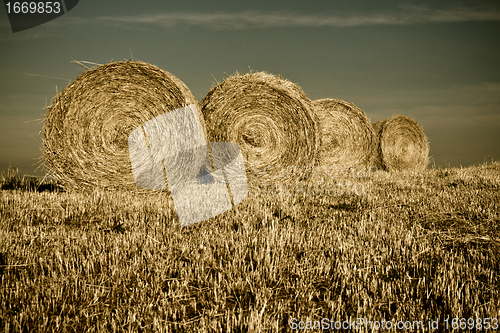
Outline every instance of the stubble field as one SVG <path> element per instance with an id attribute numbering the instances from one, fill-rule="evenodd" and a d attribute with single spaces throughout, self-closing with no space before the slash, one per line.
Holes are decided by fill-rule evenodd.
<path id="1" fill-rule="evenodd" d="M 348 329 L 368 332 L 398 330 L 427 332 L 452 331 L 452 323 L 466 325 L 466 330 L 477 330 L 479 324 L 500 327 L 500 162 L 489 162 L 475 167 L 428 169 L 424 172 L 377 172 L 367 177 L 350 176 L 317 178 L 313 187 L 287 187 L 286 193 L 275 188 L 260 189 L 258 195 L 251 194 L 234 209 L 209 220 L 181 228 L 176 221 L 173 203 L 160 192 L 147 197 L 119 191 L 96 191 L 89 193 L 27 190 L 29 182 L 12 173 L 4 178 L 0 195 L 0 330 L 7 332 L 110 332 L 117 331 L 149 332 L 294 331 L 308 328 L 337 330 L 335 326 L 349 324 Z"/>

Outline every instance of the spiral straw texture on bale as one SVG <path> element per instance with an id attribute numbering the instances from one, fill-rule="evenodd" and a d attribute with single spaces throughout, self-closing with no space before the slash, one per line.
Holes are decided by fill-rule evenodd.
<path id="1" fill-rule="evenodd" d="M 201 110 L 205 118 L 209 140 L 231 142 L 238 144 L 241 149 L 249 179 L 258 183 L 270 183 L 288 181 L 303 177 L 309 174 L 314 165 L 318 147 L 318 141 L 316 124 L 312 102 L 306 96 L 300 87 L 293 83 L 282 78 L 263 72 L 236 74 L 228 77 L 222 82 L 213 87 L 200 103 Z"/>
<path id="2" fill-rule="evenodd" d="M 376 160 L 378 166 L 387 171 L 392 171 L 411 170 L 422 171 L 427 167 L 429 160 L 429 144 L 423 130 L 416 121 L 409 117 L 400 115 L 397 115 L 391 118 L 377 122 L 373 124 L 378 142 Z"/>
<path id="3" fill-rule="evenodd" d="M 150 64 L 136 61 L 122 61 L 109 63 L 90 69 L 79 76 L 54 98 L 51 105 L 46 108 L 46 118 L 43 130 L 44 153 L 46 161 L 54 174 L 68 188 L 100 187 L 139 190 L 133 177 L 128 145 L 128 135 L 137 127 L 149 120 L 170 111 L 193 104 L 197 104 L 196 100 L 186 85 L 173 75 Z M 172 162 L 176 165 L 170 167 L 181 169 L 201 159 L 187 155 Z M 199 118 L 203 125 L 203 118 L 198 108 Z"/>
<path id="4" fill-rule="evenodd" d="M 364 112 L 353 104 L 341 100 L 327 98 L 313 101 L 318 124 L 320 143 L 319 155 L 318 158 L 321 172 L 332 172 L 343 171 L 349 168 L 358 167 L 369 167 L 371 162 L 375 146 L 375 133 L 371 123 Z"/>

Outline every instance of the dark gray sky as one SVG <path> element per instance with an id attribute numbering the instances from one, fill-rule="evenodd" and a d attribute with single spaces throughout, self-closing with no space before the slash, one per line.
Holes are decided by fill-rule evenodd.
<path id="1" fill-rule="evenodd" d="M 0 11 L 0 172 L 5 172 L 9 163 L 17 164 L 23 173 L 34 174 L 36 158 L 40 156 L 43 109 L 55 95 L 56 87 L 61 90 L 82 72 L 82 67 L 70 61 L 75 60 L 101 63 L 132 58 L 151 63 L 177 76 L 192 90 L 196 98 L 201 99 L 217 80 L 221 81 L 226 73 L 264 70 L 284 77 L 300 85 L 310 99 L 332 97 L 355 103 L 374 122 L 399 114 L 409 115 L 421 124 L 430 141 L 430 153 L 436 166 L 466 166 L 482 162 L 488 157 L 500 159 L 500 5 L 498 1 L 421 1 L 313 1 L 205 1 L 110 1 L 82 0 L 74 9 L 53 21 L 21 32 L 12 33 L 4 6 Z"/>

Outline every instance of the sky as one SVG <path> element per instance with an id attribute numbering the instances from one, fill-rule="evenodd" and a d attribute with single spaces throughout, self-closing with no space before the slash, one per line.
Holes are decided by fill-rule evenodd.
<path id="1" fill-rule="evenodd" d="M 311 100 L 322 98 L 335 98 L 354 103 L 374 122 L 399 114 L 410 116 L 422 126 L 430 144 L 431 166 L 459 167 L 479 164 L 489 159 L 500 160 L 500 3 L 496 1 L 390 1 L 386 0 L 264 1 L 218 1 L 196 0 L 172 1 L 110 1 L 82 0 L 70 11 L 55 20 L 13 34 L 5 6 L 0 11 L 0 173 L 5 173 L 9 164 L 17 165 L 22 173 L 41 176 L 45 171 L 36 168 L 39 164 L 43 144 L 40 134 L 43 124 L 45 106 L 50 104 L 52 98 L 85 70 L 75 60 L 100 64 L 132 58 L 153 64 L 175 75 L 189 87 L 197 99 L 201 100 L 215 83 L 236 72 L 264 71 L 281 76 L 299 85 Z"/>

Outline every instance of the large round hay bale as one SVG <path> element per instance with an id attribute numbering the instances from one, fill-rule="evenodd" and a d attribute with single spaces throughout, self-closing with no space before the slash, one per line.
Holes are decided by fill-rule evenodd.
<path id="1" fill-rule="evenodd" d="M 245 162 L 248 178 L 251 182 L 272 184 L 277 182 L 290 181 L 306 177 L 314 166 L 318 147 L 318 141 L 316 124 L 312 102 L 306 96 L 300 87 L 293 83 L 282 78 L 265 72 L 243 74 L 236 74 L 228 77 L 222 82 L 213 87 L 200 103 L 201 110 L 205 118 L 209 140 L 231 142 L 238 144 L 241 149 Z"/>
<path id="2" fill-rule="evenodd" d="M 424 170 L 427 166 L 429 161 L 429 146 L 427 138 L 422 129 L 414 119 L 400 115 L 396 115 L 391 118 L 377 122 L 373 126 L 375 130 L 378 143 L 376 153 L 376 162 L 379 167 L 387 171 L 415 170 L 420 171 Z"/>
<path id="3" fill-rule="evenodd" d="M 375 146 L 375 133 L 371 123 L 364 112 L 353 104 L 337 99 L 326 98 L 313 101 L 316 116 L 318 121 L 318 125 L 320 141 L 320 146 L 318 158 L 321 172 L 326 173 L 342 172 L 350 168 L 368 168 L 372 160 L 373 153 Z"/>
<path id="4" fill-rule="evenodd" d="M 81 74 L 53 99 L 52 104 L 46 108 L 46 118 L 43 130 L 44 154 L 49 167 L 58 179 L 68 188 L 77 188 L 100 187 L 139 190 L 134 179 L 129 153 L 128 138 L 130 133 L 145 122 L 165 113 L 193 104 L 197 105 L 196 100 L 186 85 L 173 75 L 150 64 L 136 61 L 122 61 L 105 64 L 91 69 Z M 183 159 L 179 158 L 172 162 L 179 169 L 202 159 L 186 154 Z M 204 128 L 203 119 L 198 107 L 198 116 Z"/>

